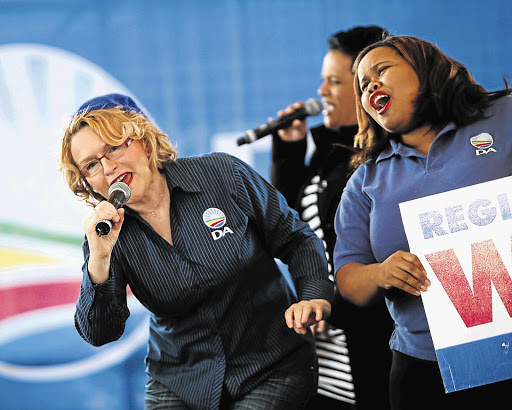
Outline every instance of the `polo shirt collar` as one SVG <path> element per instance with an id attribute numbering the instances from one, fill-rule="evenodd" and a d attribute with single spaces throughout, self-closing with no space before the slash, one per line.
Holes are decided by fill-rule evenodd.
<path id="1" fill-rule="evenodd" d="M 422 156 L 418 152 L 404 145 L 400 142 L 398 142 L 394 139 L 388 139 L 388 145 L 378 156 L 376 160 L 376 164 L 377 163 L 384 160 L 389 158 L 394 155 L 399 155 L 404 157 L 417 156 Z"/>
<path id="2" fill-rule="evenodd" d="M 389 144 L 378 156 L 375 163 L 377 163 L 390 157 L 394 155 L 399 155 L 405 157 L 419 157 L 426 158 L 426 156 L 418 152 L 412 148 L 408 147 L 392 138 L 388 140 Z M 437 136 L 433 143 L 434 144 L 441 137 L 447 133 L 457 128 L 455 123 L 451 122 L 445 126 Z"/>
<path id="3" fill-rule="evenodd" d="M 188 162 L 184 161 L 176 160 L 177 161 L 166 163 L 164 165 L 163 170 L 165 174 L 170 191 L 175 188 L 178 187 L 188 192 L 201 192 L 201 188 L 199 183 L 194 175 L 194 171 L 187 166 Z"/>

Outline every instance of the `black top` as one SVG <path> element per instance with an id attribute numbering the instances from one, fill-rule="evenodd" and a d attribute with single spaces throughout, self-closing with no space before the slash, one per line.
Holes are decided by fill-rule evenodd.
<path id="1" fill-rule="evenodd" d="M 308 165 L 305 161 L 307 146 L 307 139 L 291 142 L 284 141 L 277 135 L 273 135 L 271 174 L 272 184 L 283 194 L 289 205 L 303 215 L 304 207 L 302 203 L 309 185 L 318 185 L 318 189 L 314 188 L 318 197 L 317 204 L 322 230 L 330 265 L 332 262 L 336 236 L 333 223 L 343 190 L 350 176 L 349 161 L 354 152 L 353 147 L 354 136 L 357 132 L 357 125 L 342 127 L 338 130 L 332 130 L 322 125 L 310 129 L 316 148 Z M 353 330 L 358 332 L 361 327 L 361 322 L 369 320 L 376 323 L 389 336 L 392 323 L 385 305 L 384 301 L 370 308 L 362 309 L 344 300 L 336 291 L 336 300 L 330 317 L 328 321 L 334 325 L 341 328 L 350 336 Z M 312 183 L 313 178 L 316 182 Z"/>
<path id="2" fill-rule="evenodd" d="M 126 296 L 127 284 L 140 302 L 150 311 L 149 342 L 146 362 L 149 375 L 170 388 L 192 408 L 218 408 L 223 384 L 235 399 L 245 394 L 271 374 L 281 370 L 289 374 L 310 369 L 316 361 L 311 333 L 302 337 L 286 326 L 284 311 L 296 300 L 282 276 L 273 258 L 279 258 L 289 264 L 299 300 L 332 299 L 332 287 L 327 277 L 327 265 L 322 243 L 309 227 L 286 204 L 282 196 L 249 166 L 236 158 L 225 154 L 208 154 L 201 156 L 182 159 L 165 165 L 164 170 L 171 198 L 170 216 L 174 245 L 169 244 L 137 213 L 127 208 L 122 229 L 112 254 L 109 278 L 104 284 L 92 285 L 87 273 L 88 243 L 84 242 L 84 275 L 75 317 L 75 322 L 80 335 L 91 344 L 100 345 L 121 337 L 129 313 Z"/>
<path id="3" fill-rule="evenodd" d="M 305 189 L 316 175 L 321 179 L 314 185 L 319 185 L 316 191 L 318 198 L 318 214 L 324 234 L 323 238 L 327 244 L 327 249 L 331 262 L 336 238 L 333 225 L 335 214 L 344 188 L 349 176 L 349 169 L 348 164 L 353 152 L 352 148 L 354 136 L 357 131 L 357 126 L 342 127 L 339 131 L 334 131 L 323 125 L 310 129 L 316 148 L 308 165 L 304 164 L 307 145 L 306 139 L 294 142 L 284 142 L 277 135 L 273 137 L 271 177 L 272 184 L 282 193 L 290 206 L 298 211 L 302 216 L 305 206 L 301 204 Z"/>
<path id="4" fill-rule="evenodd" d="M 290 205 L 298 211 L 302 218 L 314 227 L 316 233 L 324 239 L 327 253 L 331 264 L 336 238 L 333 223 L 343 190 L 349 178 L 349 161 L 353 152 L 353 140 L 358 126 L 343 127 L 335 132 L 322 125 L 311 129 L 316 148 L 309 163 L 305 164 L 307 139 L 295 142 L 284 142 L 276 134 L 273 138 L 272 165 L 271 172 L 272 182 L 285 197 Z M 356 396 L 357 408 L 362 410 L 377 409 L 385 410 L 389 408 L 387 397 L 388 376 L 391 362 L 391 356 L 388 344 L 393 327 L 393 323 L 383 299 L 370 307 L 360 308 L 347 301 L 336 291 L 336 296 L 329 322 L 336 327 L 344 330 L 347 343 Z M 318 207 L 311 212 L 313 200 Z M 314 212 L 318 215 L 310 220 Z"/>

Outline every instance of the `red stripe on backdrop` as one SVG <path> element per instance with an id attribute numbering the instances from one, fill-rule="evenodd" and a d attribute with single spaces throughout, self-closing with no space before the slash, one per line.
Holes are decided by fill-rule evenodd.
<path id="1" fill-rule="evenodd" d="M 25 284 L 17 286 L 5 288 L 0 288 L 0 321 L 11 316 L 33 310 L 67 304 L 75 303 L 79 294 L 81 281 L 74 280 L 67 282 L 56 282 L 33 284 Z"/>
<path id="2" fill-rule="evenodd" d="M 0 321 L 11 316 L 34 310 L 66 304 L 72 304 L 76 303 L 80 290 L 81 280 L 73 280 L 71 281 L 64 281 L 33 284 L 26 284 L 4 288 L 0 288 Z M 132 294 L 131 289 L 127 286 L 127 295 Z"/>

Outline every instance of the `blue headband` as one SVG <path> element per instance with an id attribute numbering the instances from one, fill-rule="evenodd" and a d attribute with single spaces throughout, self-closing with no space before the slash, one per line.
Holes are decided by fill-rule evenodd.
<path id="1" fill-rule="evenodd" d="M 110 108 L 119 107 L 125 111 L 134 111 L 141 114 L 145 116 L 145 115 L 142 111 L 136 104 L 131 97 L 121 94 L 113 93 L 92 98 L 84 103 L 78 110 L 75 114 L 76 116 L 85 112 Z"/>

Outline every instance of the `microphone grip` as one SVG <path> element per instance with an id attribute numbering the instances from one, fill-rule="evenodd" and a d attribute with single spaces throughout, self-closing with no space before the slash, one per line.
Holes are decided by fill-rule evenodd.
<path id="1" fill-rule="evenodd" d="M 95 228 L 96 232 L 99 237 L 105 236 L 109 234 L 111 230 L 112 226 L 112 222 L 109 220 L 101 220 L 96 224 Z"/>
<path id="2" fill-rule="evenodd" d="M 112 204 L 116 210 L 120 208 L 129 200 L 131 196 L 131 192 L 129 186 L 121 182 L 115 182 L 110 186 L 109 191 L 109 195 L 108 202 Z M 114 223 L 110 220 L 101 220 L 96 223 L 95 230 L 99 237 L 101 237 L 109 234 Z"/>
<path id="3" fill-rule="evenodd" d="M 237 139 L 237 145 L 240 146 L 244 144 L 248 144 L 253 142 L 267 135 L 269 135 L 281 129 L 288 128 L 292 124 L 294 120 L 298 119 L 302 121 L 308 116 L 308 114 L 305 108 L 301 107 L 295 111 L 278 118 L 260 126 L 258 128 L 246 131 L 245 134 Z"/>
<path id="4" fill-rule="evenodd" d="M 245 134 L 237 139 L 237 145 L 240 146 L 244 144 L 252 143 L 258 139 L 258 137 L 254 130 L 247 130 Z"/>
<path id="5" fill-rule="evenodd" d="M 113 197 L 109 198 L 109 202 L 116 208 L 114 209 L 118 209 L 122 207 L 126 201 L 126 197 L 125 197 L 118 195 L 113 195 L 111 196 Z"/>

